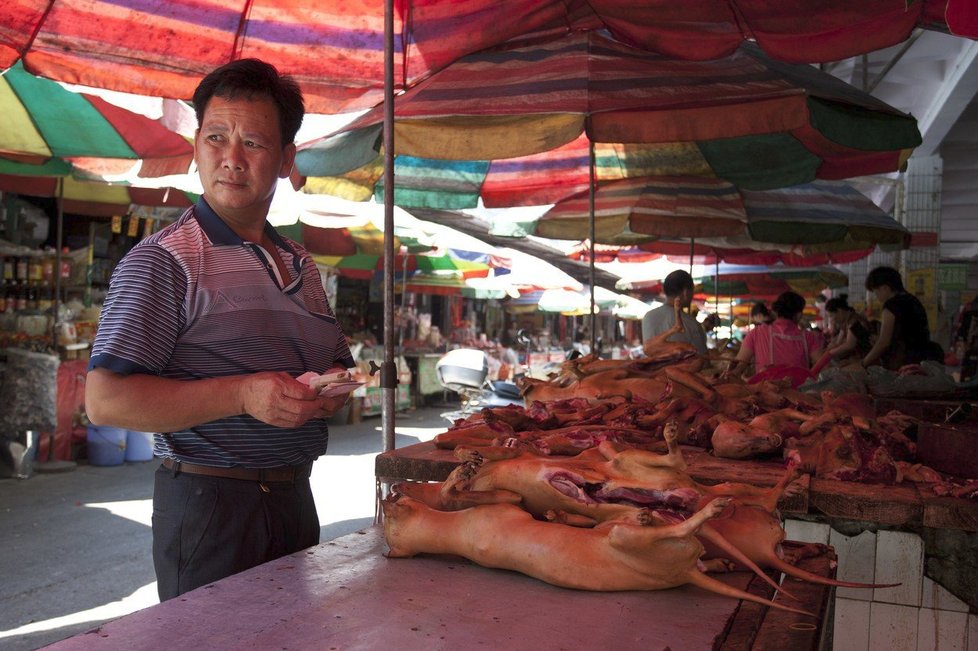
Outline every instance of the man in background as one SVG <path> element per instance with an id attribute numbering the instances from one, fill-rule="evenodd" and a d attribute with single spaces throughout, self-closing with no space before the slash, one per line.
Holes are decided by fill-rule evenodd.
<path id="1" fill-rule="evenodd" d="M 667 275 L 663 282 L 663 288 L 667 303 L 646 313 L 642 321 L 643 342 L 662 333 L 675 326 L 675 302 L 678 298 L 683 311 L 681 315 L 684 331 L 673 335 L 667 340 L 677 342 L 686 342 L 692 345 L 699 354 L 707 355 L 706 335 L 699 323 L 687 311 L 693 301 L 694 283 L 689 273 L 683 270 L 676 270 Z"/>

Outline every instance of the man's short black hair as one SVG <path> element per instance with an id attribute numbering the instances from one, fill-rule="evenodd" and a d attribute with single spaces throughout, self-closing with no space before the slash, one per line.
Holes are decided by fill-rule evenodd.
<path id="1" fill-rule="evenodd" d="M 786 291 L 779 295 L 772 305 L 772 309 L 779 317 L 787 319 L 793 319 L 804 310 L 806 303 L 804 298 L 795 292 L 791 291 Z"/>
<path id="2" fill-rule="evenodd" d="M 693 279 L 689 273 L 684 270 L 675 270 L 666 276 L 663 282 L 663 290 L 666 296 L 673 298 L 679 296 L 683 291 L 688 289 L 691 293 L 694 288 L 694 284 Z"/>
<path id="3" fill-rule="evenodd" d="M 198 126 L 202 124 L 205 111 L 209 102 L 215 95 L 225 99 L 234 99 L 241 96 L 249 100 L 257 98 L 267 98 L 275 104 L 278 110 L 280 132 L 283 146 L 294 142 L 297 132 L 301 126 L 304 114 L 304 102 L 300 88 L 293 78 L 287 75 L 280 75 L 275 67 L 258 59 L 251 58 L 233 61 L 214 70 L 201 81 L 193 95 L 193 103 L 197 118 Z"/>
<path id="4" fill-rule="evenodd" d="M 767 306 L 763 301 L 759 301 L 754 303 L 751 308 L 750 312 L 750 316 L 753 317 L 757 315 L 760 315 L 766 318 L 770 317 L 771 313 Z"/>
<path id="5" fill-rule="evenodd" d="M 884 266 L 874 268 L 867 276 L 865 283 L 865 288 L 869 291 L 873 291 L 877 288 L 883 286 L 888 286 L 892 291 L 897 292 L 905 291 L 901 275 L 895 268 Z"/>

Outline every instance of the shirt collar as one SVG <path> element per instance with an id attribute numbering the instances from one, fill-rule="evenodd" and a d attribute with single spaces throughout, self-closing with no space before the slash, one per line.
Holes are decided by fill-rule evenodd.
<path id="1" fill-rule="evenodd" d="M 202 195 L 196 203 L 195 210 L 196 217 L 202 229 L 210 241 L 216 245 L 241 245 L 245 243 L 243 239 L 234 232 L 217 214 L 209 205 Z M 264 227 L 265 233 L 274 244 L 293 254 L 293 250 L 266 220 Z"/>
<path id="2" fill-rule="evenodd" d="M 772 323 L 773 327 L 779 330 L 785 331 L 790 330 L 795 330 L 800 329 L 799 327 L 793 320 L 779 317 Z"/>

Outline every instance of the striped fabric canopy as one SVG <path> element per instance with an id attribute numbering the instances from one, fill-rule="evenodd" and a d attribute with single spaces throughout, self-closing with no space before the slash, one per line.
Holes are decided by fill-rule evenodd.
<path id="1" fill-rule="evenodd" d="M 312 0 L 6 0 L 0 6 L 0 68 L 6 68 L 23 56 L 30 71 L 64 81 L 148 95 L 188 99 L 200 78 L 211 69 L 236 58 L 259 57 L 298 77 L 312 112 L 331 113 L 369 108 L 383 99 L 384 0 L 351 0 L 343 3 Z M 746 40 L 755 41 L 774 58 L 798 62 L 830 62 L 893 45 L 907 39 L 915 27 L 931 28 L 973 38 L 978 34 L 978 13 L 970 0 L 821 0 L 815 8 L 808 0 L 682 0 L 589 0 L 406 0 L 393 3 L 395 84 L 401 89 L 461 56 L 533 31 L 550 34 L 605 27 L 623 41 L 673 57 L 703 60 L 727 56 Z"/>
<path id="2" fill-rule="evenodd" d="M 651 255 L 663 255 L 676 262 L 692 259 L 697 264 L 712 264 L 718 260 L 732 264 L 765 265 L 779 263 L 804 267 L 847 263 L 867 257 L 878 246 L 886 251 L 910 248 L 911 233 L 864 195 L 845 182 L 818 181 L 813 183 L 761 192 L 741 191 L 747 222 L 747 233 L 722 237 L 696 237 L 693 241 L 666 236 L 658 240 L 642 242 L 630 247 L 598 247 L 597 254 L 602 261 L 618 259 L 624 262 L 643 262 Z M 582 247 L 574 250 L 574 257 L 585 259 L 587 252 Z M 528 228 L 539 233 L 539 224 Z"/>
<path id="3" fill-rule="evenodd" d="M 0 7 L 0 68 L 9 67 L 21 56 L 31 71 L 63 81 L 145 95 L 189 99 L 201 78 L 212 69 L 235 59 L 257 57 L 296 77 L 304 92 L 308 112 L 339 113 L 369 108 L 383 100 L 384 60 L 384 0 L 352 0 L 340 3 L 317 0 L 147 0 L 119 2 L 112 0 L 6 0 Z M 499 43 L 524 32 L 566 22 L 563 2 L 526 0 L 502 3 L 486 0 L 417 0 L 395 3 L 395 83 L 401 88 L 462 55 Z"/>
<path id="4" fill-rule="evenodd" d="M 152 164 L 160 175 L 187 172 L 194 154 L 191 143 L 158 121 L 116 106 L 95 95 L 73 92 L 54 82 L 28 74 L 19 64 L 4 72 L 0 80 L 0 115 L 4 116 L 0 130 L 0 157 L 35 164 L 41 164 L 54 158 L 83 163 L 88 168 L 115 161 L 111 166 L 117 171 L 121 162 L 124 169 L 134 166 L 138 158 Z M 68 171 L 63 168 L 42 171 L 60 174 Z"/>
<path id="5" fill-rule="evenodd" d="M 720 180 L 701 177 L 639 177 L 600 184 L 594 194 L 595 242 L 608 244 L 647 241 L 662 237 L 693 237 L 735 235 L 745 233 L 747 220 L 741 197 L 733 185 Z M 591 192 L 585 191 L 562 200 L 538 219 L 532 234 L 553 239 L 582 239 L 590 236 Z"/>
<path id="6" fill-rule="evenodd" d="M 479 52 L 459 60 L 396 98 L 395 125 L 397 203 L 402 206 L 457 209 L 474 206 L 485 187 L 524 206 L 541 187 L 552 197 L 555 178 L 559 188 L 579 190 L 586 180 L 588 139 L 597 143 L 630 143 L 601 150 L 596 154 L 612 179 L 643 174 L 713 175 L 745 188 L 764 189 L 807 182 L 819 178 L 844 178 L 899 169 L 921 138 L 914 119 L 814 67 L 778 63 L 767 58 L 755 47 L 745 45 L 724 59 L 700 62 L 673 60 L 629 47 L 597 32 L 582 32 L 540 42 Z M 312 191 L 341 192 L 356 185 L 381 197 L 378 150 L 384 106 L 377 106 L 334 135 L 302 146 L 296 161 L 305 176 L 332 177 Z M 494 164 L 500 173 L 492 182 L 488 177 Z"/>
<path id="7" fill-rule="evenodd" d="M 881 209 L 867 197 L 847 183 L 823 181 L 764 192 L 742 190 L 748 218 L 748 227 L 751 238 L 757 241 L 787 244 L 827 244 L 854 242 L 874 243 L 895 248 L 910 248 L 910 232 Z"/>
<path id="8" fill-rule="evenodd" d="M 39 197 L 62 197 L 63 213 L 97 216 L 123 215 L 129 212 L 132 205 L 157 207 L 187 208 L 198 198 L 189 193 L 170 188 L 139 188 L 93 181 L 78 180 L 72 177 L 20 176 L 0 173 L 0 191 Z"/>
<path id="9" fill-rule="evenodd" d="M 327 227 L 319 227 L 299 221 L 299 238 L 307 250 L 314 254 L 338 257 L 349 256 L 358 254 L 379 256 L 384 254 L 384 231 L 370 221 L 343 226 Z M 430 237 L 419 229 L 408 226 L 400 226 L 395 223 L 393 247 L 395 251 L 410 254 L 426 252 L 436 248 Z"/>
<path id="10" fill-rule="evenodd" d="M 561 314 L 567 316 L 577 316 L 588 315 L 591 311 L 591 293 L 589 285 L 578 291 L 559 288 L 529 291 L 507 302 L 506 309 L 511 312 L 524 312 L 537 311 Z M 595 287 L 594 297 L 595 313 L 613 313 L 619 305 L 626 305 L 635 299 L 611 291 L 601 287 Z"/>
<path id="11" fill-rule="evenodd" d="M 785 291 L 793 291 L 804 296 L 813 296 L 824 290 L 848 286 L 848 275 L 835 267 L 827 266 L 803 268 L 762 267 L 733 265 L 727 266 L 721 265 L 718 286 L 716 276 L 704 276 L 697 279 L 698 290 L 708 295 L 718 295 L 731 297 L 748 297 L 773 299 Z"/>
<path id="12" fill-rule="evenodd" d="M 794 267 L 847 264 L 868 257 L 876 249 L 873 243 L 851 242 L 846 249 L 822 251 L 820 245 L 785 245 L 757 242 L 747 237 L 707 238 L 690 240 L 666 239 L 641 244 L 622 252 L 616 259 L 626 261 L 643 256 L 663 256 L 672 262 L 685 263 L 692 262 L 699 265 L 710 265 L 720 262 L 743 265 L 768 265 L 781 264 Z"/>
<path id="13" fill-rule="evenodd" d="M 402 274 L 405 269 L 410 275 L 415 271 L 431 275 L 465 279 L 488 276 L 491 268 L 487 261 L 468 260 L 455 254 L 453 250 L 412 254 L 404 253 L 394 255 L 394 278 L 400 282 L 403 278 Z M 341 275 L 352 278 L 369 280 L 384 270 L 384 256 L 361 253 L 346 256 L 312 255 L 316 262 L 334 269 Z"/>
<path id="14" fill-rule="evenodd" d="M 760 266 L 733 265 L 724 263 L 719 265 L 719 286 L 716 273 L 694 276 L 696 291 L 708 295 L 717 295 L 727 297 L 743 297 L 759 299 L 771 299 L 786 291 L 794 291 L 800 294 L 810 296 L 829 288 L 844 287 L 848 285 L 848 275 L 835 267 L 825 266 L 807 268 L 787 267 L 780 265 Z M 619 281 L 618 289 L 654 295 L 663 295 L 662 278 L 658 279 Z"/>
<path id="15" fill-rule="evenodd" d="M 393 265 L 395 277 L 399 283 L 408 282 L 423 283 L 428 276 L 441 288 L 445 279 L 462 281 L 490 276 L 502 277 L 510 272 L 511 258 L 493 245 L 443 225 L 418 219 L 403 210 L 395 212 L 393 230 L 395 255 Z M 377 277 L 384 269 L 384 225 L 371 210 L 363 210 L 362 214 L 343 216 L 338 211 L 327 217 L 320 206 L 316 211 L 300 212 L 299 239 L 318 263 L 336 270 L 342 276 L 367 280 Z M 465 282 L 447 284 L 448 290 L 465 287 Z"/>

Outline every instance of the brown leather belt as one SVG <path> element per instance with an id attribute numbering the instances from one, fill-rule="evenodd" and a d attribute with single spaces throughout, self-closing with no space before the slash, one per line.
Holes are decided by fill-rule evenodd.
<path id="1" fill-rule="evenodd" d="M 249 481 L 266 482 L 293 482 L 300 479 L 308 478 L 311 474 L 312 462 L 295 466 L 289 466 L 261 469 L 254 469 L 235 467 L 231 468 L 208 466 L 177 461 L 171 458 L 165 458 L 162 462 L 163 467 L 176 472 Z"/>

